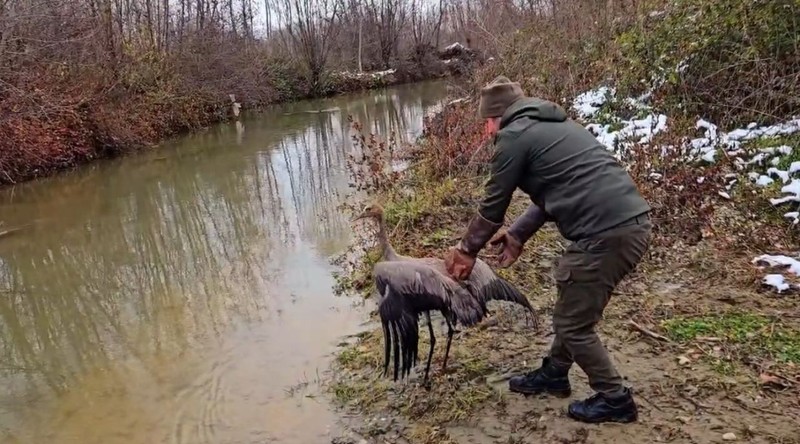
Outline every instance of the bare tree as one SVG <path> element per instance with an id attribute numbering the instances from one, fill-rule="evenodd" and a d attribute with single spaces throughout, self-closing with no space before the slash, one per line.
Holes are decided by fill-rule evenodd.
<path id="1" fill-rule="evenodd" d="M 303 59 L 307 69 L 312 90 L 317 92 L 321 87 L 320 82 L 325 68 L 330 47 L 330 41 L 337 29 L 335 22 L 340 3 L 330 0 L 283 0 L 282 17 L 287 34 Z"/>

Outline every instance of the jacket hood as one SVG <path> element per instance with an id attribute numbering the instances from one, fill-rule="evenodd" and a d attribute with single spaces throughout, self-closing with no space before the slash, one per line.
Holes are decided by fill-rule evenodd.
<path id="1" fill-rule="evenodd" d="M 500 128 L 504 127 L 512 121 L 520 117 L 530 117 L 542 121 L 564 122 L 568 118 L 567 114 L 563 108 L 554 102 L 532 97 L 525 97 L 519 99 L 511 104 L 504 113 L 500 122 Z"/>

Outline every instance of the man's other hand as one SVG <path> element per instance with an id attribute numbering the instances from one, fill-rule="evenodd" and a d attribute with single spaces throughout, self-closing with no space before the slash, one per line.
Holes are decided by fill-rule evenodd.
<path id="1" fill-rule="evenodd" d="M 522 250 L 522 243 L 518 240 L 505 229 L 502 229 L 490 239 L 489 244 L 496 247 L 498 252 L 497 263 L 500 268 L 506 268 L 513 264 L 520 257 Z"/>

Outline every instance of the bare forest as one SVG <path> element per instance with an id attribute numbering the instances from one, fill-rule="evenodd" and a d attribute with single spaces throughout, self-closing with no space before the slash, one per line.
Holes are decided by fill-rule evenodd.
<path id="1" fill-rule="evenodd" d="M 482 41 L 469 32 L 477 9 L 488 10 L 489 2 L 446 0 L 0 0 L 0 182 L 12 183 L 154 142 L 174 133 L 192 129 L 227 118 L 232 98 L 248 109 L 272 103 L 445 75 L 453 71 L 445 65 L 442 50 L 455 42 L 467 39 Z M 358 72 L 391 71 L 391 76 L 358 76 Z"/>

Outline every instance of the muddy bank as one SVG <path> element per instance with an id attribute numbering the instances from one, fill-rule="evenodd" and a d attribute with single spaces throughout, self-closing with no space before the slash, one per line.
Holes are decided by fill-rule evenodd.
<path id="1" fill-rule="evenodd" d="M 536 331 L 527 326 L 520 310 L 494 302 L 495 315 L 474 329 L 465 329 L 455 336 L 446 373 L 441 373 L 442 341 L 437 342 L 432 365 L 432 390 L 427 390 L 420 384 L 428 347 L 427 328 L 421 324 L 420 362 L 410 380 L 394 382 L 382 376 L 383 340 L 379 325 L 353 345 L 340 351 L 330 392 L 342 408 L 361 413 L 364 422 L 355 425 L 356 432 L 374 442 L 447 443 L 546 442 L 722 442 L 723 436 L 732 432 L 739 442 L 766 443 L 799 442 L 800 428 L 796 358 L 780 364 L 766 360 L 751 362 L 741 353 L 744 341 L 732 331 L 744 332 L 742 337 L 760 335 L 759 330 L 765 326 L 797 340 L 800 313 L 795 299 L 772 299 L 751 289 L 703 279 L 697 260 L 678 254 L 666 265 L 657 265 L 650 255 L 642 270 L 621 285 L 607 310 L 599 332 L 628 384 L 633 387 L 641 415 L 637 424 L 591 426 L 575 422 L 564 415 L 569 401 L 591 394 L 585 375 L 576 367 L 570 372 L 574 396 L 566 400 L 542 397 L 525 397 L 508 392 L 507 378 L 537 367 L 550 345 L 552 330 L 549 318 L 556 293 L 550 270 L 563 245 L 556 232 L 548 230 L 538 235 L 515 267 L 501 273 L 523 289 L 542 316 L 542 327 Z M 449 237 L 457 233 L 473 205 L 454 206 L 442 205 L 435 214 L 421 215 L 414 231 L 404 231 L 393 238 L 400 254 L 441 255 L 450 244 Z M 715 326 L 691 320 L 670 328 L 669 320 L 693 319 L 700 313 L 718 314 L 725 321 Z M 705 335 L 689 340 L 682 336 L 684 329 L 710 329 Z M 433 321 L 437 337 L 443 337 L 446 328 L 440 318 Z M 768 319 L 764 325 L 753 325 L 750 318 Z M 510 214 L 520 214 L 523 207 L 517 205 Z M 647 331 L 633 328 L 631 320 Z M 701 249 L 693 254 L 712 254 Z M 442 240 L 430 239 L 433 232 Z M 796 350 L 797 342 L 786 348 Z"/>
<path id="2" fill-rule="evenodd" d="M 201 89 L 183 93 L 161 93 L 133 92 L 122 89 L 95 100 L 82 101 L 76 104 L 67 96 L 58 99 L 68 104 L 34 114 L 18 112 L 27 105 L 7 100 L 0 104 L 0 112 L 6 116 L 0 121 L 0 186 L 18 183 L 55 174 L 95 160 L 123 155 L 160 143 L 166 139 L 206 128 L 213 124 L 239 120 L 241 112 L 261 112 L 272 106 L 297 101 L 329 97 L 448 77 L 448 71 L 411 73 L 389 70 L 375 73 L 332 73 L 326 88 L 312 92 L 291 91 L 287 94 L 271 91 L 260 96 L 241 96 L 210 93 Z"/>
<path id="3" fill-rule="evenodd" d="M 409 379 L 396 382 L 382 375 L 384 344 L 379 324 L 339 352 L 327 390 L 343 410 L 353 413 L 352 433 L 337 442 L 466 443 L 698 442 L 796 443 L 800 441 L 800 316 L 795 293 L 779 294 L 763 288 L 749 248 L 737 252 L 742 226 L 732 227 L 730 221 L 743 219 L 735 211 L 748 211 L 756 202 L 717 205 L 697 218 L 697 227 L 678 226 L 670 219 L 677 210 L 660 189 L 664 184 L 646 182 L 649 172 L 633 167 L 633 173 L 655 208 L 660 231 L 641 267 L 618 287 L 598 329 L 639 405 L 639 422 L 628 425 L 585 425 L 565 416 L 568 402 L 591 395 L 585 375 L 576 365 L 570 373 L 574 394 L 568 399 L 522 396 L 508 392 L 507 378 L 537 368 L 549 348 L 553 332 L 550 319 L 556 294 L 551 268 L 567 244 L 552 227 L 547 227 L 526 245 L 523 255 L 513 267 L 497 272 L 523 290 L 540 315 L 540 329 L 530 328 L 518 307 L 493 301 L 494 315 L 475 327 L 462 330 L 455 336 L 446 372 L 442 372 L 443 340 L 437 341 L 432 364 L 432 385 L 429 390 L 420 385 L 429 343 L 424 319 L 420 326 L 420 361 Z M 425 130 L 430 138 L 415 150 L 415 160 L 402 178 L 371 193 L 385 207 L 391 242 L 399 254 L 442 257 L 464 229 L 482 195 L 484 175 L 479 166 L 446 175 L 446 149 L 470 131 L 468 127 L 443 133 Z M 373 298 L 369 271 L 375 256 L 365 255 L 345 284 Z M 685 183 L 696 182 L 694 165 L 671 164 Z M 507 215 L 507 223 L 525 209 L 525 199 L 518 195 Z M 437 315 L 433 319 L 437 339 L 445 338 L 446 324 Z M 760 233 L 784 228 L 759 221 Z M 706 233 L 698 238 L 684 239 L 691 229 Z M 489 250 L 482 251 L 483 259 L 492 264 Z M 704 174 L 715 175 L 725 172 L 707 169 Z M 368 235 L 364 245 L 374 245 L 374 238 Z"/>

